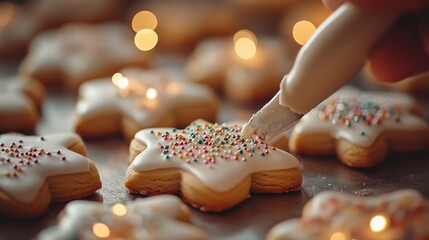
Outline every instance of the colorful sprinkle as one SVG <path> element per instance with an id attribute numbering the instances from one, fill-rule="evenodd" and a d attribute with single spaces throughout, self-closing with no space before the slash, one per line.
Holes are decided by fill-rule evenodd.
<path id="1" fill-rule="evenodd" d="M 246 157 L 253 158 L 255 149 L 263 149 L 261 156 L 269 155 L 269 146 L 256 136 L 252 138 L 244 138 L 240 135 L 241 127 L 237 126 L 228 127 L 223 125 L 206 123 L 202 124 L 194 124 L 184 130 L 172 129 L 170 132 L 166 131 L 159 139 L 157 145 L 165 159 L 176 159 L 191 164 L 201 162 L 207 165 L 215 164 L 221 160 L 225 161 L 232 159 L 237 161 L 240 160 L 244 162 L 249 161 Z M 150 130 L 150 133 L 153 134 L 154 130 Z M 172 151 L 168 151 L 169 147 Z"/>
<path id="2" fill-rule="evenodd" d="M 324 121 L 329 121 L 333 124 L 338 125 L 344 125 L 347 127 L 352 127 L 353 122 L 361 122 L 367 125 L 378 125 L 391 118 L 399 119 L 399 115 L 403 114 L 400 105 L 388 105 L 376 103 L 371 101 L 352 98 L 332 98 L 316 107 L 320 119 Z"/>

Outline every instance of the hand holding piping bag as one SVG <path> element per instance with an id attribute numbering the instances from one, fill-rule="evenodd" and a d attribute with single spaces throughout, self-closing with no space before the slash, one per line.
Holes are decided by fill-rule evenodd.
<path id="1" fill-rule="evenodd" d="M 429 0 L 410 0 L 402 1 L 380 0 L 375 1 L 371 0 L 321 0 L 327 7 L 334 10 L 346 1 L 350 2 L 360 8 L 363 9 L 378 11 L 398 11 L 402 12 L 401 16 L 395 23 L 372 48 L 368 57 L 369 66 L 376 79 L 383 82 L 396 82 L 414 76 L 423 72 L 429 71 Z"/>
<path id="2" fill-rule="evenodd" d="M 280 86 L 280 90 L 273 99 L 257 112 L 243 128 L 243 135 L 256 134 L 270 142 L 270 140 L 280 133 L 288 129 L 306 113 L 348 82 L 362 67 L 370 54 L 370 51 L 397 20 L 401 12 L 399 9 L 382 10 L 378 9 L 362 9 L 350 3 L 345 3 L 340 6 L 317 30 L 301 49 L 290 72 L 283 79 Z"/>

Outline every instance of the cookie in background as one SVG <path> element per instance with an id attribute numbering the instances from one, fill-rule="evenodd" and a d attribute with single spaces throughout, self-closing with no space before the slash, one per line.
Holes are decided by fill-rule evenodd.
<path id="1" fill-rule="evenodd" d="M 123 5 L 121 0 L 34 0 L 28 2 L 28 8 L 36 20 L 40 22 L 44 29 L 58 27 L 67 23 L 96 23 L 114 20 L 120 16 Z"/>
<path id="2" fill-rule="evenodd" d="M 25 55 L 29 44 L 33 38 L 41 28 L 41 23 L 35 19 L 35 18 L 31 13 L 24 5 L 20 5 L 10 2 L 2 2 L 0 5 L 0 60 L 3 61 L 7 59 L 8 61 L 12 58 L 16 58 Z"/>
<path id="3" fill-rule="evenodd" d="M 15 76 L 13 77 L 7 77 L 0 80 L 0 133 L 12 132 L 29 133 L 33 133 L 38 122 L 41 109 L 45 96 L 45 88 L 38 82 L 26 77 Z"/>
<path id="4" fill-rule="evenodd" d="M 130 141 L 139 130 L 151 127 L 184 127 L 196 119 L 203 117 L 212 120 L 216 119 L 219 105 L 219 101 L 216 95 L 210 88 L 184 80 L 183 75 L 177 68 L 166 67 L 152 70 L 133 68 L 124 69 L 108 78 L 98 79 L 84 83 L 79 90 L 79 97 L 76 107 L 75 131 L 85 138 L 99 138 L 118 134 L 122 134 L 126 140 Z"/>
<path id="5" fill-rule="evenodd" d="M 362 92 L 353 88 L 343 88 L 321 103 L 302 118 L 300 122 L 296 124 L 291 134 L 289 145 L 292 152 L 298 153 L 310 156 L 329 156 L 336 155 L 339 160 L 350 167 L 372 167 L 384 161 L 389 152 L 403 153 L 428 150 L 429 142 L 429 127 L 425 119 L 419 116 L 419 108 L 417 102 L 411 97 L 405 94 L 390 92 Z"/>
<path id="6" fill-rule="evenodd" d="M 31 77 L 49 86 L 61 84 L 70 89 L 76 91 L 83 82 L 96 78 L 110 76 L 124 67 L 133 66 L 138 66 L 147 67 L 153 59 L 154 51 L 140 51 L 134 44 L 134 37 L 131 27 L 118 23 L 106 23 L 101 25 L 72 24 L 66 25 L 57 30 L 48 31 L 40 34 L 33 40 L 28 54 L 20 65 L 20 73 L 25 76 Z"/>
<path id="7" fill-rule="evenodd" d="M 274 37 L 261 36 L 257 38 L 250 30 L 240 30 L 235 35 L 225 38 L 214 38 L 201 41 L 189 58 L 185 68 L 186 73 L 189 79 L 194 82 L 205 84 L 219 91 L 223 92 L 227 99 L 243 104 L 250 104 L 265 101 L 271 98 L 279 89 L 279 84 L 284 75 L 289 72 L 292 65 L 292 59 L 288 50 L 281 40 Z"/>
<path id="8" fill-rule="evenodd" d="M 344 239 L 386 239 L 390 240 L 403 239 L 429 239 L 429 231 L 427 227 L 429 220 L 429 204 L 420 193 L 412 189 L 406 189 L 371 197 L 355 196 L 346 193 L 329 191 L 319 193 L 310 200 L 304 207 L 301 218 L 291 219 L 287 220 L 276 225 L 268 232 L 266 240 L 284 240 L 327 239 L 335 240 Z"/>
<path id="9" fill-rule="evenodd" d="M 207 37 L 231 34 L 240 28 L 240 19 L 237 15 L 235 9 L 226 3 L 221 1 L 201 1 L 197 0 L 177 1 L 167 0 L 169 1 L 142 1 L 133 6 L 129 16 L 135 18 L 138 13 L 142 11 L 149 11 L 156 17 L 157 23 L 155 30 L 159 37 L 158 48 L 169 51 L 185 52 L 193 49 L 197 42 Z M 143 24 L 145 18 L 140 18 L 139 22 Z"/>
<path id="10" fill-rule="evenodd" d="M 65 239 L 98 239 L 102 238 L 115 239 L 189 239 L 202 240 L 208 238 L 207 233 L 203 230 L 191 224 L 191 214 L 189 209 L 186 205 L 182 203 L 178 197 L 171 195 L 161 195 L 132 201 L 125 204 L 117 203 L 111 206 L 107 206 L 102 203 L 86 201 L 74 201 L 68 204 L 60 215 L 57 224 L 44 230 L 37 235 L 35 239 L 42 240 Z"/>

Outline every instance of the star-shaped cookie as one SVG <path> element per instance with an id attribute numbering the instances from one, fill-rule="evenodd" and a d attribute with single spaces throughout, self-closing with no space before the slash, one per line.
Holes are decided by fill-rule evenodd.
<path id="1" fill-rule="evenodd" d="M 29 53 L 23 61 L 20 67 L 20 71 L 23 75 L 32 77 L 48 85 L 61 82 L 73 90 L 77 90 L 80 84 L 86 81 L 97 78 L 109 76 L 124 67 L 131 66 L 147 66 L 152 58 L 152 52 L 142 52 L 138 50 L 134 44 L 132 30 L 127 26 L 117 23 L 107 23 L 98 25 L 72 24 L 66 25 L 57 30 L 46 32 L 40 35 L 32 42 Z"/>
<path id="2" fill-rule="evenodd" d="M 138 200 L 124 204 L 119 203 L 112 206 L 106 206 L 101 203 L 86 201 L 74 201 L 66 205 L 63 216 L 59 220 L 58 224 L 43 231 L 39 234 L 37 239 L 43 240 L 54 239 L 96 239 L 100 238 L 117 239 L 184 239 L 207 239 L 206 232 L 190 224 L 190 212 L 188 207 L 180 201 L 178 197 L 171 195 L 162 195 Z"/>
<path id="3" fill-rule="evenodd" d="M 96 167 L 89 159 L 84 156 L 86 153 L 85 147 L 80 137 L 75 134 L 54 134 L 43 136 L 27 136 L 12 134 L 0 135 L 0 214 L 8 216 L 12 218 L 20 218 L 33 217 L 41 214 L 47 209 L 51 202 L 66 201 L 83 197 L 92 194 L 101 187 L 101 182 Z"/>
<path id="4" fill-rule="evenodd" d="M 9 131 L 28 133 L 33 132 L 39 117 L 39 111 L 45 96 L 45 92 L 43 87 L 40 83 L 21 77 L 12 77 L 0 80 L 0 133 L 11 132 Z"/>
<path id="5" fill-rule="evenodd" d="M 79 91 L 79 99 L 76 108 L 76 114 L 75 129 L 81 136 L 93 138 L 122 133 L 129 142 L 139 130 L 150 127 L 182 127 L 199 118 L 215 119 L 218 107 L 218 100 L 214 92 L 209 87 L 191 83 L 180 78 L 179 72 L 171 68 L 166 68 L 157 70 L 125 69 L 120 72 L 129 82 L 127 89 L 121 89 L 114 85 L 111 78 L 91 81 L 82 85 Z M 149 98 L 146 94 L 155 94 Z"/>
<path id="6" fill-rule="evenodd" d="M 125 179 L 125 185 L 130 192 L 151 195 L 166 193 L 176 194 L 180 192 L 184 200 L 203 211 L 221 211 L 233 207 L 247 198 L 250 192 L 260 192 L 279 193 L 298 190 L 302 180 L 298 162 L 296 158 L 284 151 L 268 145 L 262 140 L 257 137 L 245 138 L 240 133 L 241 127 L 234 125 L 221 125 L 198 121 L 184 129 L 164 128 L 157 128 L 141 130 L 136 135 L 130 146 L 130 158 L 132 162 L 127 171 Z"/>
<path id="7" fill-rule="evenodd" d="M 429 236 L 429 230 L 426 225 L 429 221 L 429 202 L 424 199 L 423 196 L 416 191 L 411 189 L 406 189 L 374 197 L 359 197 L 340 192 L 336 192 L 328 191 L 320 193 L 315 196 L 305 205 L 301 218 L 287 220 L 276 225 L 267 234 L 267 240 L 291 239 L 297 240 L 314 239 L 387 239 L 391 240 L 408 239 L 427 239 Z"/>
<path id="8" fill-rule="evenodd" d="M 208 85 L 217 90 L 223 91 L 226 97 L 240 103 L 252 103 L 271 98 L 279 89 L 279 85 L 282 78 L 290 69 L 292 62 L 288 55 L 287 50 L 280 40 L 271 38 L 264 38 L 258 39 L 255 56 L 250 59 L 240 59 L 235 52 L 233 38 L 222 38 L 208 39 L 201 42 L 196 48 L 186 64 L 186 73 L 190 80 Z"/>
<path id="9" fill-rule="evenodd" d="M 345 88 L 341 90 L 323 102 L 303 117 L 293 130 L 289 144 L 291 151 L 309 155 L 336 155 L 346 165 L 354 167 L 369 167 L 378 164 L 385 159 L 387 152 L 403 152 L 425 150 L 429 147 L 429 127 L 424 119 L 414 114 L 416 102 L 406 94 L 386 92 L 361 92 L 356 89 Z"/>

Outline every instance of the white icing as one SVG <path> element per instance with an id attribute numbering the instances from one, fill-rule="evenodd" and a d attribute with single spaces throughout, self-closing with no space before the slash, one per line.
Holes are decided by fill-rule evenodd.
<path id="1" fill-rule="evenodd" d="M 66 25 L 56 31 L 45 32 L 37 37 L 32 43 L 29 55 L 26 57 L 23 69 L 30 73 L 44 69 L 58 69 L 62 76 L 67 80 L 86 81 L 87 77 L 98 76 L 102 73 L 126 66 L 136 64 L 140 65 L 148 62 L 151 57 L 151 53 L 147 52 L 141 52 L 135 47 L 130 29 L 121 24 L 115 23 L 106 23 L 97 25 L 71 24 Z"/>
<path id="2" fill-rule="evenodd" d="M 0 144 L 4 144 L 0 152 L 0 190 L 20 202 L 29 203 L 33 201 L 36 197 L 44 183 L 47 177 L 73 173 L 85 172 L 89 171 L 89 160 L 83 156 L 67 149 L 66 147 L 71 145 L 76 142 L 78 136 L 74 134 L 53 134 L 44 136 L 44 140 L 37 136 L 24 136 L 8 134 L 0 135 Z M 16 156 L 14 152 L 11 156 L 10 147 L 15 142 L 13 149 L 23 153 L 31 150 L 29 149 L 38 149 L 33 153 L 37 156 L 28 161 L 28 156 Z M 22 171 L 15 170 L 13 166 L 21 167 Z M 39 156 L 40 149 L 43 149 L 43 153 Z M 60 150 L 60 155 L 56 152 Z M 46 153 L 51 152 L 50 156 Z M 34 162 L 37 158 L 38 163 Z M 16 172 L 17 176 L 12 175 Z M 21 148 L 17 147 L 22 144 Z M 18 142 L 22 139 L 22 143 Z M 61 159 L 65 156 L 65 160 Z M 22 159 L 23 163 L 19 163 Z"/>
<path id="3" fill-rule="evenodd" d="M 0 81 L 0 114 L 6 114 L 20 112 L 30 111 L 34 109 L 34 105 L 30 98 L 25 94 L 25 91 L 28 86 L 21 79 L 15 78 L 11 78 L 11 79 Z"/>
<path id="4" fill-rule="evenodd" d="M 111 79 L 103 79 L 91 81 L 83 84 L 80 88 L 79 92 L 80 98 L 76 107 L 76 113 L 81 118 L 82 124 L 89 118 L 107 113 L 119 113 L 131 118 L 142 126 L 153 127 L 159 122 L 161 118 L 167 114 L 182 114 L 174 109 L 178 107 L 196 104 L 201 104 L 214 107 L 217 103 L 217 98 L 211 89 L 206 87 L 187 82 L 180 78 L 179 74 L 171 69 L 160 69 L 151 71 L 135 69 L 126 69 L 120 72 L 130 80 L 129 94 L 122 96 L 115 85 L 113 84 Z M 155 100 L 148 100 L 145 95 L 148 88 L 155 88 L 159 94 Z M 144 102 L 148 102 L 155 103 L 154 107 L 144 105 Z"/>
<path id="5" fill-rule="evenodd" d="M 183 214 L 183 208 L 186 208 L 177 196 L 169 195 L 160 195 L 158 196 L 137 200 L 126 204 L 127 210 L 127 214 L 121 217 L 113 215 L 111 208 L 100 203 L 85 201 L 74 201 L 68 204 L 65 208 L 65 215 L 56 226 L 46 229 L 39 234 L 38 239 L 43 240 L 70 239 L 97 239 L 92 232 L 92 225 L 97 222 L 105 223 L 110 229 L 113 237 L 124 239 L 203 239 L 207 238 L 206 233 L 202 230 L 178 219 Z"/>
<path id="6" fill-rule="evenodd" d="M 429 233 L 427 226 L 429 219 L 429 204 L 416 190 L 406 189 L 375 197 L 356 197 L 345 193 L 328 191 L 320 193 L 313 198 L 309 206 L 306 206 L 301 219 L 295 219 L 287 220 L 276 225 L 270 231 L 270 235 L 277 238 L 298 239 L 330 239 L 331 235 L 337 232 L 343 233 L 347 239 L 420 239 L 427 237 Z M 369 227 L 369 221 L 376 215 L 382 215 L 389 221 L 386 229 L 378 233 L 372 232 Z"/>
<path id="7" fill-rule="evenodd" d="M 350 142 L 366 148 L 371 145 L 382 132 L 394 130 L 406 131 L 417 130 L 424 130 L 428 129 L 427 123 L 421 118 L 409 113 L 409 109 L 414 105 L 413 99 L 405 94 L 385 92 L 360 92 L 356 90 L 343 89 L 338 92 L 323 102 L 322 105 L 328 102 L 332 99 L 338 98 L 345 99 L 357 99 L 368 100 L 372 102 L 382 104 L 387 106 L 391 106 L 398 103 L 403 109 L 403 113 L 397 117 L 400 119 L 398 123 L 395 117 L 386 119 L 380 124 L 372 125 L 368 125 L 362 121 L 356 122 L 352 121 L 350 126 L 333 124 L 330 120 L 324 121 L 319 118 L 317 107 L 312 110 L 302 118 L 300 122 L 296 125 L 293 131 L 293 134 L 304 134 L 327 133 L 337 139 L 342 138 Z M 360 134 L 364 131 L 364 135 Z"/>
<path id="8" fill-rule="evenodd" d="M 195 147 L 204 148 L 205 144 L 199 144 L 197 138 L 193 139 L 191 144 L 184 145 L 182 150 L 179 145 L 177 150 L 173 150 L 170 146 L 169 159 L 164 159 L 165 155 L 158 145 L 159 142 L 163 145 L 171 144 L 172 145 L 176 142 L 180 143 L 180 141 L 172 140 L 162 140 L 162 136 L 159 136 L 155 133 L 159 132 L 163 134 L 167 131 L 173 136 L 177 133 L 182 135 L 187 139 L 191 139 L 191 133 L 202 134 L 208 130 L 196 130 L 197 125 L 193 124 L 189 129 L 184 132 L 178 129 L 175 134 L 172 129 L 164 128 L 147 129 L 139 131 L 134 137 L 148 146 L 135 158 L 130 166 L 134 171 L 146 171 L 169 168 L 177 168 L 191 173 L 204 183 L 209 188 L 219 192 L 224 192 L 229 190 L 237 185 L 248 176 L 253 173 L 274 170 L 282 170 L 294 168 L 298 168 L 299 164 L 296 158 L 290 154 L 280 149 L 273 149 L 267 146 L 268 153 L 261 157 L 261 152 L 266 151 L 266 145 L 259 140 L 257 144 L 250 144 L 251 140 L 256 140 L 256 138 L 247 138 L 244 143 L 247 145 L 248 149 L 255 148 L 255 152 L 246 151 L 242 143 L 230 147 L 228 143 L 219 148 L 219 152 L 213 152 L 207 147 L 207 152 L 195 150 Z M 215 159 L 215 163 L 210 162 L 204 163 L 208 158 Z M 187 156 L 185 155 L 192 150 L 195 156 Z M 232 127 L 238 134 L 240 133 L 239 127 Z M 222 129 L 221 125 L 215 125 L 214 129 Z M 225 135 L 219 135 L 219 143 Z M 183 154 L 183 159 L 179 155 L 179 149 Z M 244 153 L 239 154 L 238 146 Z M 176 156 L 172 155 L 174 151 L 178 152 Z M 237 155 L 237 160 L 233 160 L 235 155 Z M 234 134 L 234 132 L 229 132 L 229 134 Z M 196 158 L 197 162 L 192 161 Z"/>

